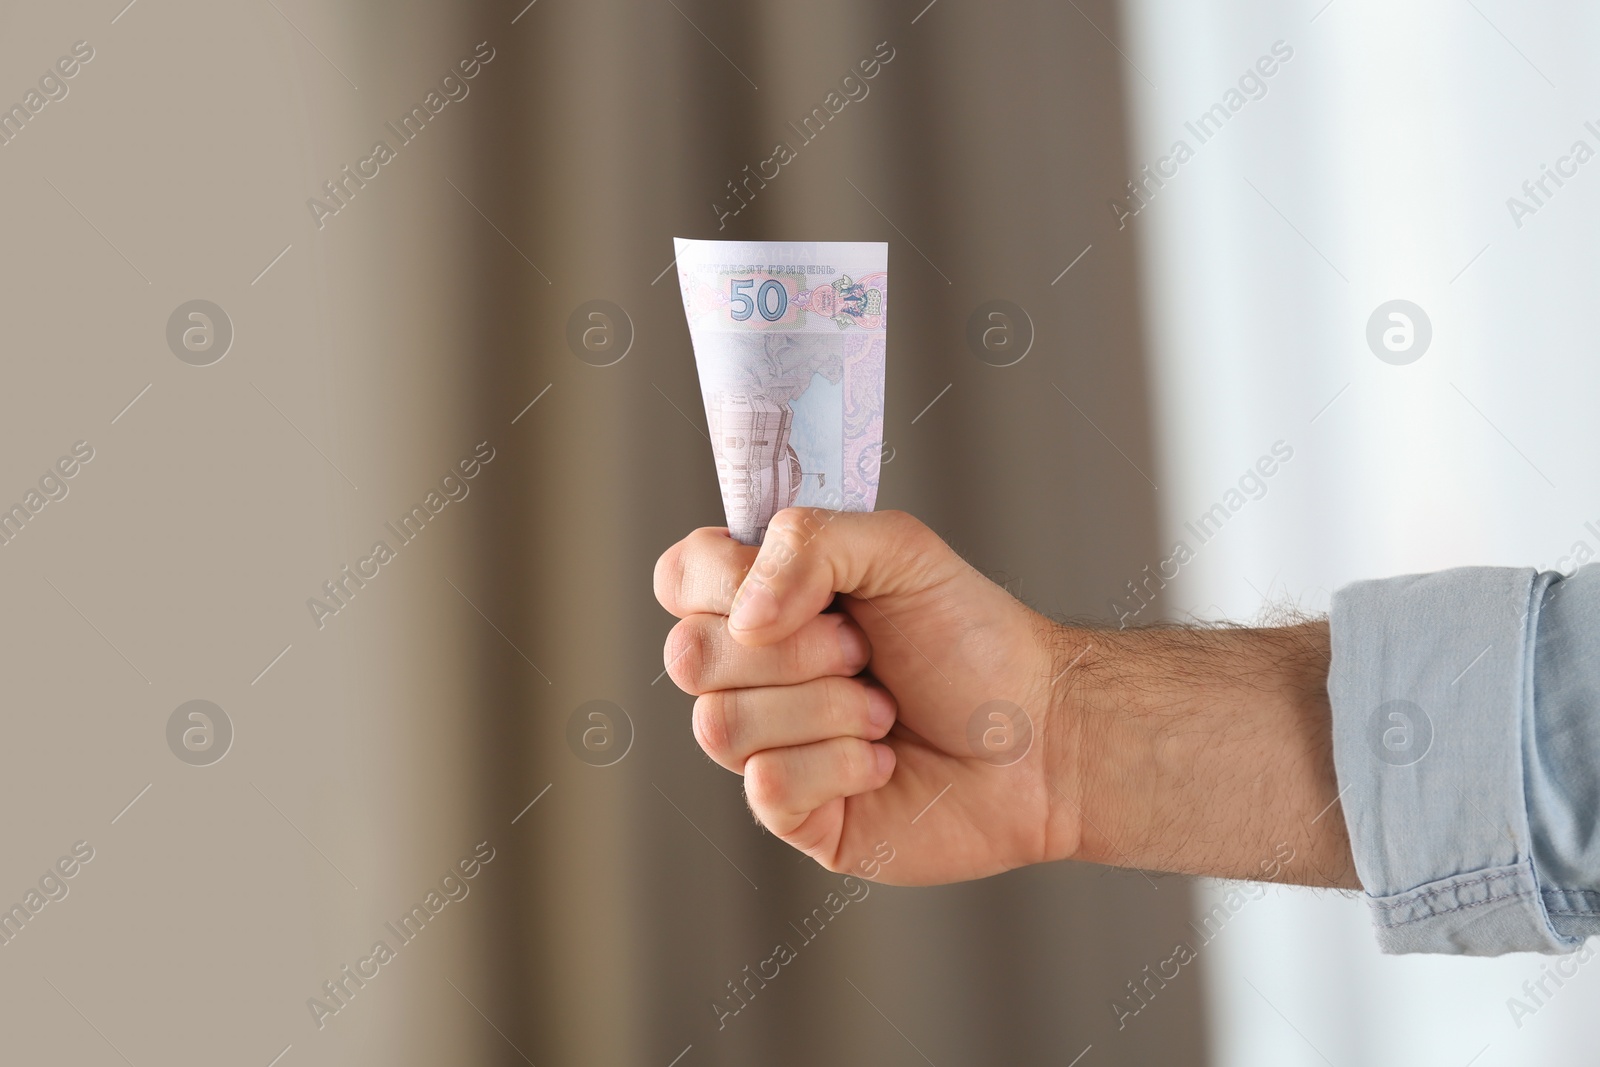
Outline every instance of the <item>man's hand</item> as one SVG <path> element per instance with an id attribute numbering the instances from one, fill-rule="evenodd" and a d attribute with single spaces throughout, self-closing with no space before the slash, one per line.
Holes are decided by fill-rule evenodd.
<path id="1" fill-rule="evenodd" d="M 1076 822 L 1050 818 L 1048 759 L 1070 758 L 1071 738 L 1056 735 L 1048 711 L 1054 656 L 1047 642 L 1055 627 L 976 572 L 921 523 L 902 513 L 852 513 L 790 508 L 774 516 L 759 554 L 718 529 L 700 529 L 662 555 L 655 572 L 656 596 L 680 620 L 666 640 L 665 659 L 674 682 L 697 697 L 693 717 L 696 738 L 715 762 L 745 776 L 745 793 L 756 817 L 778 836 L 835 872 L 850 869 L 886 840 L 897 856 L 881 877 L 900 884 L 926 884 L 982 877 L 1075 850 Z M 968 725 L 980 706 L 997 699 L 1020 706 L 1032 721 L 1032 743 L 1025 757 L 1008 767 L 994 767 L 969 748 Z"/>
<path id="2" fill-rule="evenodd" d="M 1036 862 L 1075 857 L 1128 866 L 1329 884 L 1353 884 L 1341 813 L 1307 824 L 1335 798 L 1326 697 L 1326 624 L 1276 630 L 1097 632 L 1061 626 L 1030 610 L 967 564 L 925 526 L 906 514 L 787 509 L 774 516 L 759 552 L 707 527 L 664 552 L 655 569 L 656 598 L 680 621 L 668 636 L 664 656 L 673 681 L 697 698 L 692 721 L 700 746 L 722 766 L 743 775 L 749 806 L 766 828 L 833 871 L 855 870 L 884 841 L 895 849 L 893 865 L 874 867 L 876 879 L 902 884 L 927 884 L 977 878 Z M 1284 862 L 1285 847 L 1310 848 L 1299 867 Z"/>

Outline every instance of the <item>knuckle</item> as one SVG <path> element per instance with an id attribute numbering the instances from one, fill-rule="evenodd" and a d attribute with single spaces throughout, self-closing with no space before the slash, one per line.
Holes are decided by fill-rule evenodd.
<path id="1" fill-rule="evenodd" d="M 824 526 L 826 512 L 807 507 L 789 507 L 779 511 L 770 520 L 760 556 L 760 564 L 769 571 L 763 576 L 769 578 L 780 568 L 793 561 L 807 545 L 814 539 Z"/>
<path id="2" fill-rule="evenodd" d="M 681 615 L 704 609 L 694 605 L 710 594 L 716 602 L 726 604 L 737 585 L 738 577 L 731 574 L 726 564 L 728 539 L 724 531 L 714 528 L 700 528 L 666 550 L 657 560 L 653 574 L 653 585 L 657 601 L 671 613 Z"/>
<path id="3" fill-rule="evenodd" d="M 719 762 L 734 755 L 735 729 L 733 725 L 735 718 L 734 700 L 732 690 L 727 692 L 705 694 L 697 698 L 692 715 L 692 726 L 697 742 L 708 755 Z"/>
<path id="4" fill-rule="evenodd" d="M 769 539 L 775 534 L 785 540 L 792 541 L 801 533 L 804 516 L 808 509 L 796 507 L 787 507 L 776 512 L 769 521 L 768 532 Z"/>
<path id="5" fill-rule="evenodd" d="M 670 613 L 676 614 L 681 600 L 679 594 L 683 582 L 684 566 L 681 544 L 670 547 L 658 558 L 653 571 L 653 590 L 658 603 Z"/>
<path id="6" fill-rule="evenodd" d="M 710 640 L 706 625 L 699 619 L 685 619 L 674 626 L 668 637 L 665 650 L 667 671 L 675 684 L 683 691 L 698 695 L 704 691 L 710 674 Z"/>
<path id="7" fill-rule="evenodd" d="M 752 756 L 746 763 L 744 780 L 747 801 L 757 814 L 782 810 L 790 788 L 789 777 L 782 760 L 772 753 L 762 752 Z"/>
<path id="8" fill-rule="evenodd" d="M 819 508 L 807 507 L 788 507 L 776 513 L 769 524 L 769 537 L 773 530 L 777 530 L 784 542 L 796 551 L 817 537 L 826 527 L 834 513 Z"/>

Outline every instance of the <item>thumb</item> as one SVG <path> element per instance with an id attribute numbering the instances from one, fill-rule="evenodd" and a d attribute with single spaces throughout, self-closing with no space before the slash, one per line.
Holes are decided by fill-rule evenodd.
<path id="1" fill-rule="evenodd" d="M 828 606 L 837 592 L 869 599 L 924 585 L 932 567 L 956 557 L 929 528 L 905 512 L 846 512 L 812 508 L 787 508 L 773 515 L 758 554 L 735 597 L 729 620 L 729 632 L 741 645 L 767 646 L 785 638 Z"/>

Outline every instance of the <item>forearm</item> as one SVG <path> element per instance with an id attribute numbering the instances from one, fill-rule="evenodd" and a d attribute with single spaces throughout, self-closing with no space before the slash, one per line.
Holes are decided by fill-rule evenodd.
<path id="1" fill-rule="evenodd" d="M 1057 795 L 1079 808 L 1081 834 L 1072 857 L 1112 865 L 1224 877 L 1358 888 L 1334 771 L 1330 707 L 1326 687 L 1330 657 L 1329 625 L 1322 621 L 1268 629 L 1159 628 L 1108 632 L 1071 629 L 1062 634 L 1065 674 L 1058 679 L 1055 713 L 1069 738 L 1057 761 Z"/>

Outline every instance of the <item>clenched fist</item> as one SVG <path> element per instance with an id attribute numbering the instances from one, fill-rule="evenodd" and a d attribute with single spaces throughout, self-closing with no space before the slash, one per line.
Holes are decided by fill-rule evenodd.
<path id="1" fill-rule="evenodd" d="M 664 658 L 674 682 L 696 697 L 692 727 L 703 750 L 720 765 L 743 776 L 747 801 L 761 824 L 832 871 L 852 869 L 882 840 L 894 846 L 896 859 L 879 877 L 904 885 L 972 879 L 1074 852 L 1078 844 L 1072 726 L 1052 714 L 1052 682 L 1059 672 L 1064 630 L 1032 611 L 969 566 L 928 528 L 904 512 L 853 513 L 791 508 L 775 515 L 760 550 L 734 542 L 723 529 L 701 528 L 663 553 L 653 582 L 659 603 L 680 619 L 667 638 Z M 985 741 L 1003 746 L 1000 759 Z"/>

